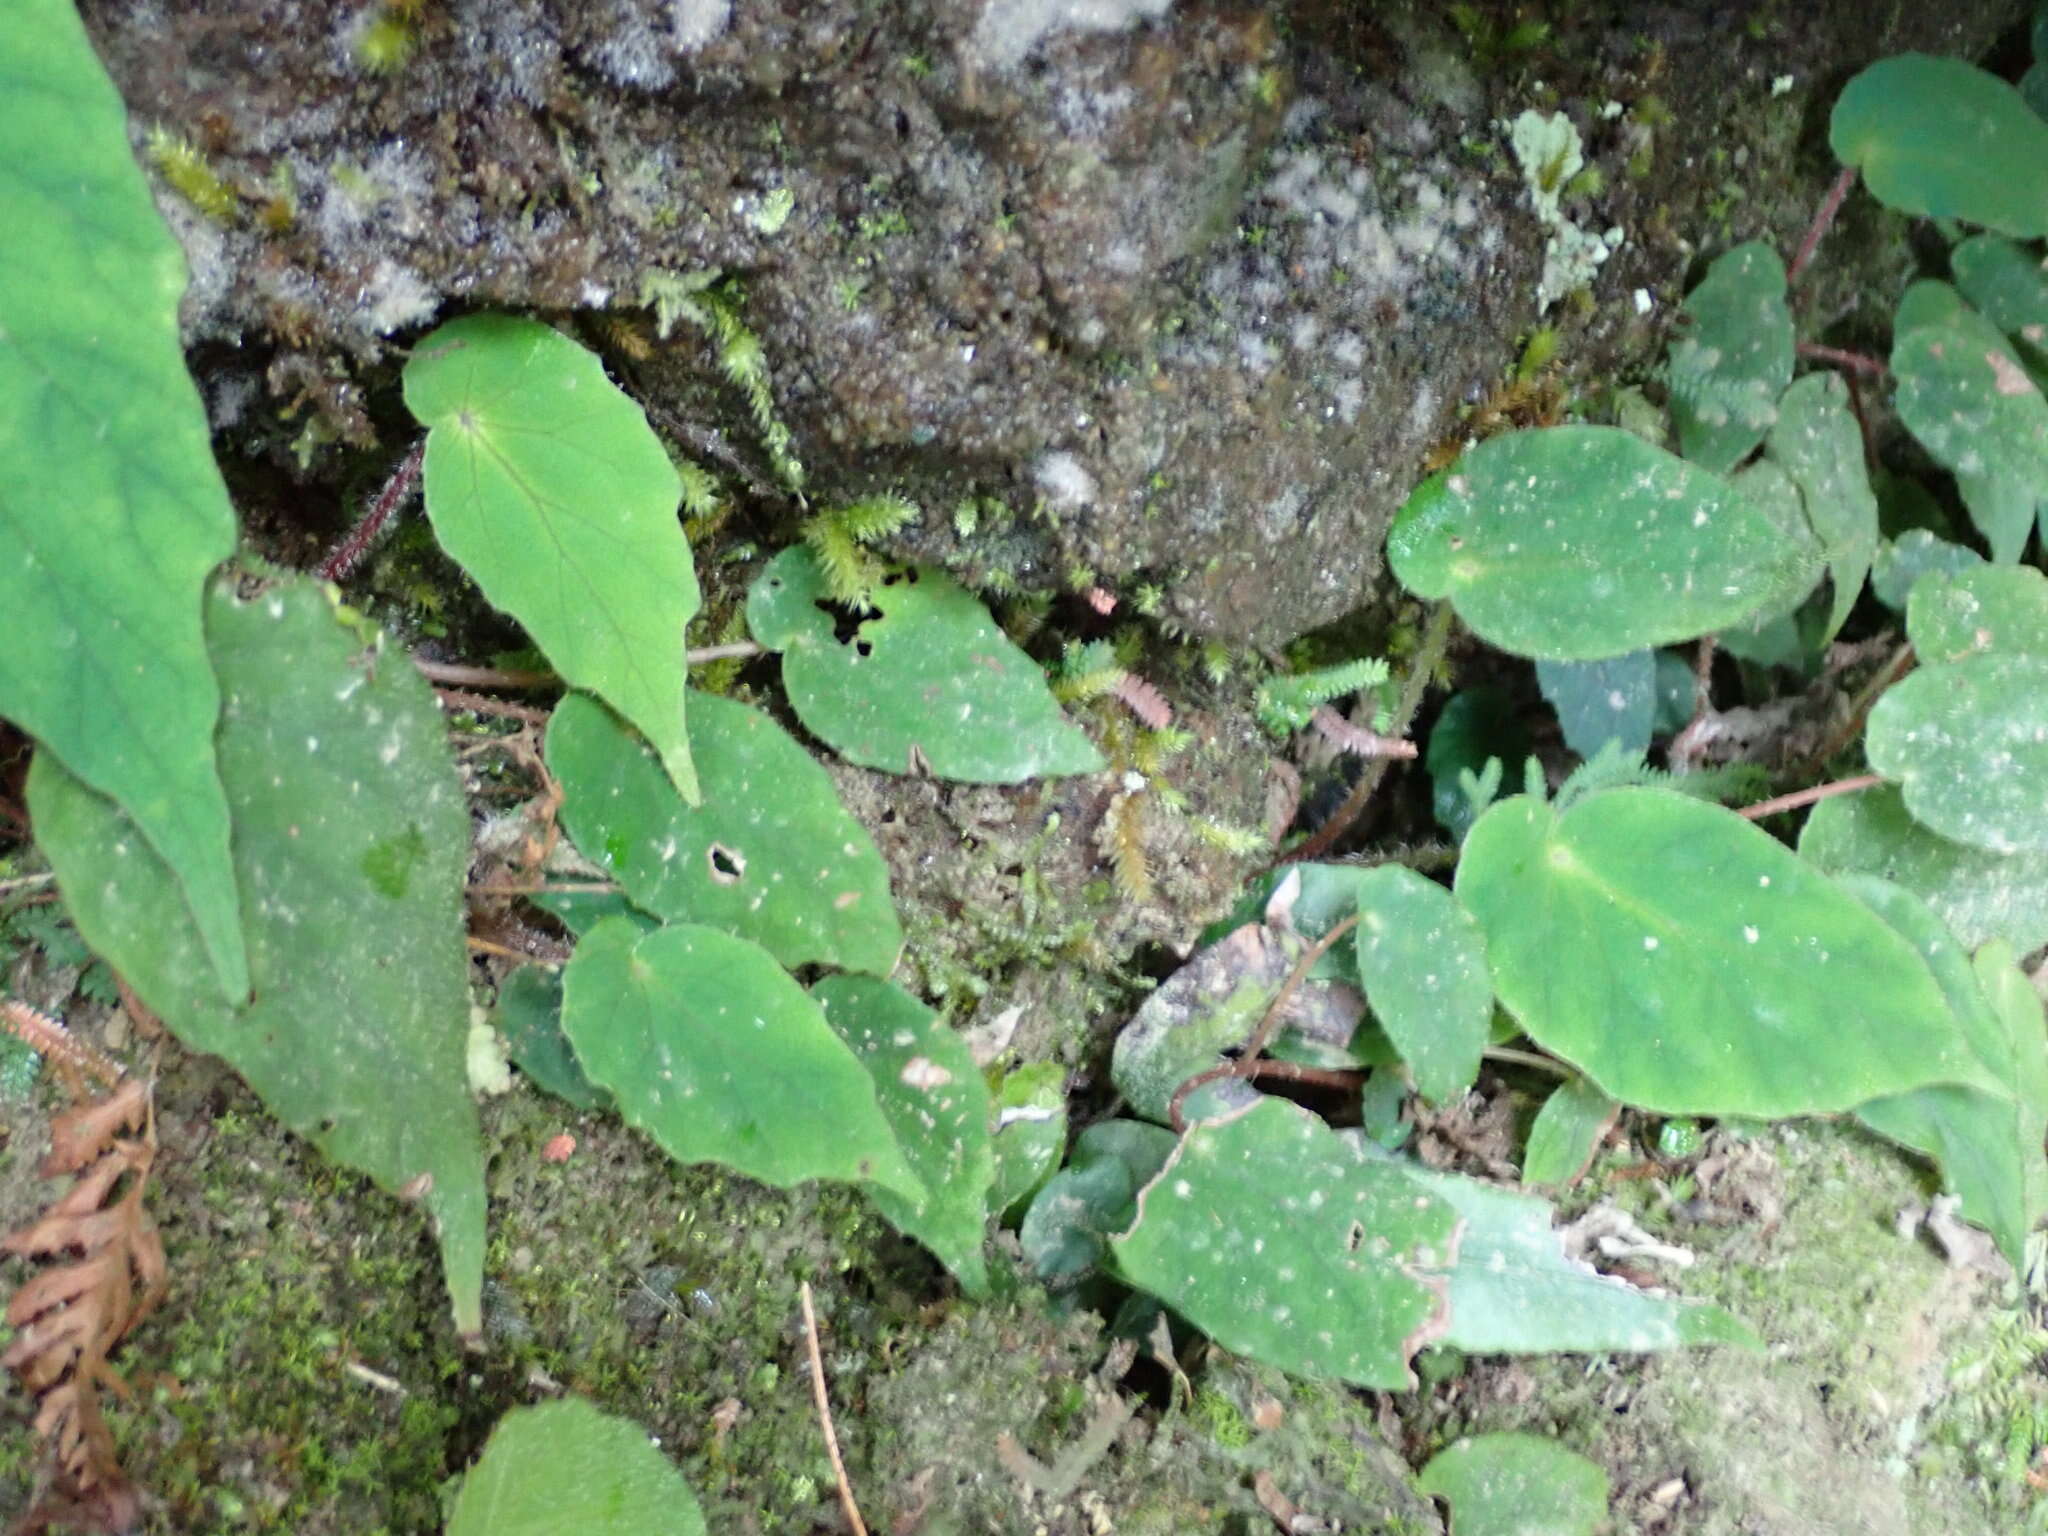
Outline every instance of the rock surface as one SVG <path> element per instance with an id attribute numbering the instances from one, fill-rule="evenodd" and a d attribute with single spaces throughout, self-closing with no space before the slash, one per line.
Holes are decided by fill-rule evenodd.
<path id="1" fill-rule="evenodd" d="M 927 508 L 903 548 L 998 585 L 1158 587 L 1169 618 L 1198 634 L 1271 643 L 1342 615 L 1368 599 L 1384 525 L 1460 405 L 1487 392 L 1534 323 L 1545 242 L 1504 124 L 1527 107 L 1569 115 L 1595 172 L 1565 187 L 1565 213 L 1592 238 L 1620 233 L 1584 304 L 1563 303 L 1572 357 L 1605 377 L 1652 359 L 1703 228 L 1789 241 L 1826 182 L 1825 105 L 1851 70 L 1907 47 L 1974 56 L 2020 16 L 2014 0 L 1889 9 L 1822 0 L 1782 24 L 1750 4 L 1607 8 L 1569 18 L 1537 50 L 1507 51 L 1489 6 L 1468 40 L 1435 5 L 1243 7 L 1162 0 L 994 0 L 958 6 L 731 0 L 450 0 L 418 14 L 342 0 L 176 0 L 141 6 L 88 2 L 87 20 L 137 119 L 186 136 L 239 196 L 240 214 L 221 224 L 163 192 L 194 267 L 187 333 L 240 348 L 211 382 L 224 421 L 268 386 L 321 408 L 324 433 L 371 442 L 378 361 L 432 319 L 464 306 L 633 311 L 650 272 L 736 275 L 815 497 L 829 499 L 888 484 Z M 743 459 L 752 440 L 697 335 L 657 340 L 635 315 L 608 333 L 677 435 Z M 1756 194 L 1778 186 L 1813 194 L 1779 208 Z M 948 517 L 964 497 L 1005 514 Z"/>

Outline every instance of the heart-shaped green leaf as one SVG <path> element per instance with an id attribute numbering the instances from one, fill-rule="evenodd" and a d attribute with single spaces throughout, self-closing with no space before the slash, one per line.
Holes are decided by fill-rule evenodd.
<path id="1" fill-rule="evenodd" d="M 2003 988 L 1998 973 L 2011 971 L 2011 951 L 2001 944 L 1986 945 L 1974 966 L 1953 934 L 1925 904 L 1901 888 L 1870 876 L 1849 876 L 1843 883 L 1918 948 L 1939 982 L 1961 1028 L 1991 1075 L 2003 1085 L 2001 1092 L 1939 1084 L 1860 1106 L 1857 1116 L 1877 1132 L 1937 1160 L 1948 1188 L 1959 1196 L 1963 1216 L 1987 1229 L 2016 1270 L 2023 1268 L 2026 1237 L 2048 1208 L 2048 1159 L 2043 1156 L 2043 1136 L 2048 1130 L 2048 1038 L 2044 1038 L 2040 1002 L 2021 977 L 2025 1006 L 2016 1010 L 1994 1006 L 1989 988 Z"/>
<path id="2" fill-rule="evenodd" d="M 1912 590 L 1923 577 L 1933 573 L 1955 574 L 1985 564 L 1982 556 L 1973 549 L 1941 538 L 1923 528 L 1913 528 L 1880 546 L 1871 574 L 1871 588 L 1880 601 L 1897 611 L 1906 609 Z"/>
<path id="3" fill-rule="evenodd" d="M 1955 662 L 1923 667 L 1885 693 L 1871 711 L 1865 742 L 1872 768 L 1899 783 L 1908 810 L 1920 822 L 1955 841 L 2001 854 L 2048 847 L 2048 654 L 1986 652 Z"/>
<path id="4" fill-rule="evenodd" d="M 1953 661 L 1985 651 L 2048 654 L 2048 578 L 2029 566 L 1999 565 L 1976 567 L 1950 575 L 1936 575 L 1917 584 L 1908 602 L 1907 633 L 1920 659 L 1926 664 Z"/>
<path id="5" fill-rule="evenodd" d="M 556 708 L 547 731 L 546 758 L 563 791 L 562 820 L 578 848 L 617 877 L 636 906 L 665 920 L 714 925 L 760 944 L 787 967 L 816 963 L 886 975 L 902 947 L 902 932 L 890 897 L 887 868 L 865 829 L 844 810 L 829 776 L 800 744 L 764 713 L 732 700 L 693 692 L 689 704 L 693 756 L 703 803 L 688 805 L 642 741 L 609 711 L 587 696 L 571 694 Z"/>
<path id="6" fill-rule="evenodd" d="M 1079 1135 L 1068 1163 L 1038 1192 L 1019 1229 L 1019 1242 L 1032 1273 L 1047 1284 L 1072 1283 L 1095 1269 L 1106 1254 L 1109 1236 L 1130 1225 L 1138 1191 L 1156 1175 L 1176 1146 L 1176 1137 L 1161 1126 L 1117 1118 L 1090 1126 Z"/>
<path id="7" fill-rule="evenodd" d="M 1358 884 L 1356 949 L 1359 979 L 1375 1016 L 1409 1068 L 1418 1092 L 1435 1104 L 1450 1104 L 1468 1089 L 1477 1073 L 1493 1013 L 1493 990 L 1487 967 L 1483 937 L 1469 913 L 1441 886 L 1400 865 L 1387 864 L 1364 872 Z"/>
<path id="8" fill-rule="evenodd" d="M 1575 1074 L 1547 1097 L 1530 1130 L 1522 1170 L 1524 1184 L 1566 1186 L 1576 1182 L 1590 1164 L 1620 1107 L 1588 1079 Z"/>
<path id="9" fill-rule="evenodd" d="M 761 947 L 710 927 L 680 923 L 645 933 L 626 917 L 601 921 L 578 945 L 564 973 L 563 1029 L 591 1082 L 611 1091 L 627 1121 L 646 1132 L 677 1162 L 717 1162 L 763 1182 L 783 1187 L 818 1178 L 884 1185 L 913 1204 L 928 1194 L 902 1154 L 865 1067 L 828 1023 L 816 1002 Z"/>
<path id="10" fill-rule="evenodd" d="M 1567 746 L 1581 757 L 1591 760 L 1611 740 L 1627 752 L 1640 753 L 1650 745 L 1656 700 L 1654 652 L 1644 649 L 1606 660 L 1578 662 L 1537 661 L 1536 672 L 1539 687 L 1556 712 Z"/>
<path id="11" fill-rule="evenodd" d="M 451 1510 L 444 1536 L 549 1536 L 570 1531 L 582 1536 L 703 1536 L 706 1526 L 690 1488 L 640 1426 L 629 1420 L 605 1414 L 584 1400 L 574 1397 L 508 1411 L 494 1428 L 476 1465 L 465 1475 Z"/>
<path id="12" fill-rule="evenodd" d="M 211 450 L 206 414 L 183 362 L 177 316 L 186 267 L 129 149 L 125 107 L 99 62 L 70 0 L 24 0 L 11 10 L 0 72 L 0 202 L 8 208 L 8 235 L 0 244 L 0 557 L 0 609 L 8 623 L 0 654 L 0 715 L 16 722 L 86 784 L 116 801 L 174 875 L 169 902 L 189 909 L 225 1000 L 238 1004 L 249 995 L 250 968 L 214 736 L 220 701 L 202 624 L 206 575 L 234 550 L 236 521 Z"/>
<path id="13" fill-rule="evenodd" d="M 1283 1100 L 1263 1097 L 1250 1106 L 1192 1126 L 1157 1177 L 1141 1192 L 1132 1229 L 1110 1239 L 1116 1267 L 1128 1282 L 1164 1301 L 1222 1346 L 1293 1373 L 1388 1389 L 1413 1385 L 1408 1362 L 1416 1350 L 1439 1335 L 1445 1323 L 1445 1270 L 1454 1254 L 1456 1219 L 1449 1203 L 1426 1192 L 1394 1162 L 1369 1156 L 1308 1112 Z"/>
<path id="14" fill-rule="evenodd" d="M 2008 565 L 2018 560 L 2035 525 L 2038 505 L 2048 505 L 2041 499 L 2033 482 L 2004 474 L 1956 475 L 1957 487 L 1972 523 L 1986 542 L 1994 562 Z"/>
<path id="15" fill-rule="evenodd" d="M 1668 374 L 1671 407 L 1684 458 L 1718 472 L 1729 472 L 1756 447 L 1779 416 L 1779 396 L 1791 379 L 1794 359 L 1794 327 L 1786 299 L 1786 270 L 1776 251 L 1766 243 L 1751 241 L 1722 254 L 1686 298 L 1682 314 L 1689 324 L 1671 347 Z"/>
<path id="16" fill-rule="evenodd" d="M 1803 549 L 1788 547 L 1783 531 L 1723 479 L 1615 427 L 1567 426 L 1505 434 L 1481 444 L 1411 495 L 1388 539 L 1393 571 L 1410 591 L 1427 598 L 1448 598 L 1476 634 L 1515 654 L 1550 660 L 1594 660 L 1718 630 L 1773 602 L 1795 598 L 1811 584 Z"/>
<path id="17" fill-rule="evenodd" d="M 682 483 L 640 408 L 608 380 L 596 356 L 546 325 L 504 316 L 480 315 L 446 324 L 418 343 L 403 375 L 406 405 L 428 429 L 423 496 L 439 542 L 472 576 L 489 600 L 519 621 L 566 681 L 595 693 L 642 732 L 686 800 L 698 798 L 684 723 L 684 628 L 700 604 L 693 562 L 677 516 Z"/>
<path id="18" fill-rule="evenodd" d="M 1655 1351 L 1710 1344 L 1758 1345 L 1753 1332 L 1722 1308 L 1655 1295 L 1568 1257 L 1549 1202 L 1454 1174 L 1407 1166 L 1410 1180 L 1450 1205 L 1461 1223 L 1456 1258 L 1450 1272 L 1448 1321 L 1440 1342 L 1474 1354 Z"/>
<path id="19" fill-rule="evenodd" d="M 1609 1495 L 1608 1477 L 1597 1465 L 1542 1436 L 1510 1431 L 1460 1439 L 1431 1459 L 1416 1479 L 1419 1491 L 1445 1500 L 1452 1506 L 1455 1536 L 1591 1536 L 1606 1518 Z"/>
<path id="20" fill-rule="evenodd" d="M 901 989 L 869 976 L 833 976 L 819 982 L 812 992 L 829 1024 L 868 1071 L 878 1103 L 905 1158 L 924 1186 L 924 1197 L 912 1202 L 884 1185 L 873 1186 L 870 1196 L 892 1224 L 936 1253 L 970 1296 L 985 1294 L 988 1279 L 982 1249 L 994 1161 L 991 1145 L 989 1092 L 965 1042 L 934 1013 Z"/>
<path id="21" fill-rule="evenodd" d="M 1866 470 L 1862 435 L 1848 403 L 1847 388 L 1838 374 L 1815 373 L 1793 382 L 1779 401 L 1779 416 L 1768 437 L 1769 455 L 1785 470 L 1799 490 L 1806 519 L 1818 539 L 1832 579 L 1832 606 L 1823 640 L 1832 639 L 1850 613 L 1874 561 L 1879 541 L 1878 503 Z"/>
<path id="22" fill-rule="evenodd" d="M 925 567 L 906 567 L 886 577 L 873 590 L 874 611 L 848 640 L 835 639 L 835 619 L 814 554 L 799 545 L 779 554 L 756 580 L 746 606 L 749 629 L 758 643 L 783 653 L 783 681 L 792 706 L 805 726 L 849 760 L 899 775 L 921 771 L 969 782 L 1014 783 L 1035 777 L 1094 772 L 1102 766 L 1101 754 L 1060 711 L 1037 665 L 1002 634 L 982 604 L 944 573 Z"/>
<path id="23" fill-rule="evenodd" d="M 1934 458 L 1962 478 L 2013 481 L 2034 491 L 2048 481 L 2048 404 L 2004 335 L 1976 312 L 1964 309 L 1943 322 L 1919 326 L 1896 336 L 1890 363 L 1897 380 L 1896 406 L 1902 421 Z"/>
<path id="24" fill-rule="evenodd" d="M 2024 239 L 2048 234 L 2048 127 L 2012 86 L 1962 60 L 1911 53 L 1881 59 L 1850 80 L 1835 104 L 1830 123 L 1830 144 L 1839 161 L 1860 168 L 1867 186 L 1880 201 L 1910 214 L 1965 220 Z"/>
<path id="25" fill-rule="evenodd" d="M 1870 911 L 1751 823 L 1725 809 L 1662 789 L 1628 788 L 1589 795 L 1562 814 L 1525 796 L 1493 806 L 1468 835 L 1457 874 L 1456 893 L 1481 922 L 1498 996 L 1533 1038 L 1580 1068 L 1613 1098 L 1658 1112 L 1771 1116 L 1831 1112 L 1933 1082 L 1988 1084 L 1918 953 Z M 1838 1020 L 1858 1020 L 1853 1047 L 1845 1042 Z"/>
<path id="26" fill-rule="evenodd" d="M 2048 273 L 2037 254 L 1997 235 L 1979 235 L 1959 243 L 1949 255 L 1957 286 L 1969 303 L 2009 336 L 2039 350 L 2048 351 Z"/>
<path id="27" fill-rule="evenodd" d="M 1801 831 L 1799 853 L 1829 873 L 1859 872 L 1882 877 L 1921 897 L 1969 947 L 2000 938 L 2024 954 L 2048 943 L 2048 861 L 2026 853 L 2000 855 L 1954 842 L 1927 829 L 1911 817 L 1896 786 L 1879 786 L 1857 794 L 1832 797 L 1816 806 Z"/>
<path id="28" fill-rule="evenodd" d="M 215 579 L 206 604 L 208 646 L 226 697 L 218 749 L 231 812 L 254 990 L 246 1007 L 226 1009 L 195 927 L 187 920 L 170 871 L 122 812 L 40 752 L 28 781 L 33 824 L 79 930 L 190 1049 L 219 1055 L 244 1076 L 278 1119 L 337 1161 L 366 1173 L 386 1190 L 414 1192 L 435 1221 L 458 1329 L 479 1331 L 485 1209 L 482 1152 L 463 1057 L 470 1020 L 461 897 L 470 854 L 469 820 L 434 697 L 402 653 L 387 653 L 378 634 L 343 623 L 318 584 L 293 577 L 241 599 L 231 573 Z"/>

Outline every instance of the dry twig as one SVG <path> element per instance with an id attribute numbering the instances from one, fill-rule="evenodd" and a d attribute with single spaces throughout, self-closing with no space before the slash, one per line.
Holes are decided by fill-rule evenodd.
<path id="1" fill-rule="evenodd" d="M 800 1302 L 804 1323 L 814 1400 L 830 1461 L 833 1468 L 842 1509 L 855 1536 L 868 1536 L 867 1528 L 862 1518 L 844 1466 L 829 1405 L 811 1287 L 807 1281 L 800 1284 Z"/>

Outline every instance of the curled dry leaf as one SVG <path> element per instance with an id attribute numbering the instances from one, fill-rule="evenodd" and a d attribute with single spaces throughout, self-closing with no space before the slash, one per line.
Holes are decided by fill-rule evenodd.
<path id="1" fill-rule="evenodd" d="M 120 1387 L 107 1356 L 161 1300 L 166 1284 L 165 1250 L 142 1202 L 156 1147 L 148 1085 L 131 1079 L 101 1099 L 76 1104 L 52 1123 L 52 1151 L 40 1167 L 44 1177 L 76 1176 L 70 1188 L 34 1222 L 0 1240 L 0 1251 L 48 1263 L 11 1298 L 5 1317 L 16 1333 L 0 1361 L 37 1401 L 35 1424 L 55 1462 L 56 1478 L 21 1527 L 39 1530 L 60 1519 L 91 1529 L 126 1532 L 140 1522 L 140 1502 L 120 1468 L 98 1403 L 101 1386 Z"/>

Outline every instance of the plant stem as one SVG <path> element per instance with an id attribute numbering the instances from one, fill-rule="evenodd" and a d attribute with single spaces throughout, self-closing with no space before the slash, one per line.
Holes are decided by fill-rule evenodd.
<path id="1" fill-rule="evenodd" d="M 1848 166 L 1843 168 L 1821 204 L 1796 253 L 1787 274 L 1788 285 L 1796 283 L 1815 253 L 1817 247 L 1834 220 L 1848 192 L 1854 184 L 1858 174 L 1858 167 Z"/>
<path id="2" fill-rule="evenodd" d="M 1770 799 L 1741 809 L 1738 814 L 1746 819 L 1757 820 L 1766 816 L 1797 809 L 1837 795 L 1864 790 L 1887 782 L 1879 774 L 1864 774 L 1814 786 Z"/>
<path id="3" fill-rule="evenodd" d="M 1816 361 L 1825 362 L 1881 378 L 1889 372 L 1886 364 L 1865 354 L 1812 342 L 1801 341 L 1795 344 L 1797 355 Z"/>
<path id="4" fill-rule="evenodd" d="M 425 441 L 423 437 L 403 459 L 373 501 L 364 515 L 320 565 L 318 573 L 323 580 L 337 581 L 355 566 L 379 533 L 405 502 L 419 478 L 423 462 Z"/>
<path id="5" fill-rule="evenodd" d="M 414 656 L 415 667 L 432 683 L 452 687 L 518 689 L 561 687 L 561 680 L 553 673 L 541 671 L 515 671 L 425 660 Z"/>
<path id="6" fill-rule="evenodd" d="M 1484 1059 L 1528 1067 L 1564 1078 L 1574 1076 L 1573 1069 L 1553 1058 L 1536 1053 L 1503 1046 L 1489 1046 L 1481 1052 Z"/>

